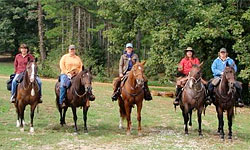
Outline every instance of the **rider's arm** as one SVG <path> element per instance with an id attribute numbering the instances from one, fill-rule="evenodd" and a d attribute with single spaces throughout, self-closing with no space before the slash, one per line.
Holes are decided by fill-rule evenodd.
<path id="1" fill-rule="evenodd" d="M 122 77 L 123 75 L 123 67 L 124 63 L 123 58 L 123 54 L 120 59 L 119 66 L 119 76 Z"/>

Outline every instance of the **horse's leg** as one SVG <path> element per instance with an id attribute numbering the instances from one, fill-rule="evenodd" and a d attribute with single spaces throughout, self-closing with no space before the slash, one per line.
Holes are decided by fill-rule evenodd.
<path id="1" fill-rule="evenodd" d="M 219 134 L 221 129 L 220 126 L 221 126 L 220 123 L 220 119 L 218 106 L 216 106 L 217 115 L 218 121 L 218 128 L 217 133 Z"/>
<path id="2" fill-rule="evenodd" d="M 202 118 L 201 117 L 202 113 L 202 109 L 198 109 L 197 111 L 198 121 L 199 126 L 198 133 L 199 131 L 199 136 L 202 136 L 202 132 L 201 128 Z"/>
<path id="3" fill-rule="evenodd" d="M 137 106 L 137 113 L 138 127 L 138 135 L 141 136 L 142 135 L 141 130 L 141 113 L 142 105 L 142 101 L 138 103 Z"/>
<path id="4" fill-rule="evenodd" d="M 188 117 L 188 112 L 184 111 L 186 110 L 184 109 L 183 108 L 182 113 L 184 120 L 184 128 L 186 136 L 188 133 L 188 127 L 187 126 L 189 118 Z"/>
<path id="5" fill-rule="evenodd" d="M 131 106 L 130 106 L 128 101 L 125 101 L 125 108 L 126 112 L 127 124 L 127 135 L 130 135 L 131 133 L 131 115 L 130 117 L 131 110 Z"/>
<path id="6" fill-rule="evenodd" d="M 224 128 L 223 114 L 223 110 L 219 109 L 218 113 L 219 112 L 218 114 L 219 120 L 220 136 L 223 140 L 224 138 L 224 131 L 223 126 Z"/>
<path id="7" fill-rule="evenodd" d="M 19 107 L 18 105 L 19 109 L 18 107 L 19 112 L 20 124 L 21 129 L 20 130 L 22 133 L 24 130 L 23 122 L 24 116 L 25 105 L 24 107 L 23 104 L 19 103 Z"/>
<path id="8" fill-rule="evenodd" d="M 88 133 L 87 124 L 87 116 L 88 108 L 90 107 L 84 107 L 83 109 L 83 113 L 84 127 L 84 133 Z"/>
<path id="9" fill-rule="evenodd" d="M 34 131 L 33 125 L 33 121 L 35 109 L 37 104 L 33 104 L 32 106 L 31 104 L 31 109 L 30 116 L 31 120 L 30 127 L 30 133 L 33 133 Z"/>
<path id="10" fill-rule="evenodd" d="M 228 135 L 228 139 L 232 139 L 232 125 L 233 111 L 233 107 L 227 111 L 228 125 L 229 132 Z"/>
<path id="11" fill-rule="evenodd" d="M 75 128 L 75 133 L 77 133 L 77 120 L 76 107 L 73 106 L 71 107 L 72 109 L 74 122 L 75 126 L 74 124 Z"/>
<path id="12" fill-rule="evenodd" d="M 66 114 L 68 107 L 64 107 L 66 108 L 63 108 L 63 113 L 61 122 L 62 124 L 62 126 L 67 123 L 65 121 Z"/>
<path id="13" fill-rule="evenodd" d="M 19 118 L 20 114 L 19 116 L 19 110 L 17 104 L 15 104 L 17 116 L 16 127 L 20 127 L 20 116 Z"/>
<path id="14" fill-rule="evenodd" d="M 189 118 L 189 126 L 191 129 L 192 125 L 192 109 L 190 109 L 189 116 L 190 120 Z"/>

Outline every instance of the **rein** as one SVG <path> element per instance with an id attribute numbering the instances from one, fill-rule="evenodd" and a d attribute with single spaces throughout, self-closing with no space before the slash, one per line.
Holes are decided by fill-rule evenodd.
<path id="1" fill-rule="evenodd" d="M 83 95 L 78 94 L 76 89 L 74 88 L 75 93 L 78 97 L 82 98 L 83 97 L 87 94 L 87 91 L 82 94 Z"/>

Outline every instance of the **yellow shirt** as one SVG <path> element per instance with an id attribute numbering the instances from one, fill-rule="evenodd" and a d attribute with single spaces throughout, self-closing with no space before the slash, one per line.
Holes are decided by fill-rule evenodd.
<path id="1" fill-rule="evenodd" d="M 82 65 L 83 65 L 81 60 L 80 57 L 76 56 L 77 55 L 71 56 L 69 55 L 71 54 L 67 54 L 63 55 L 60 61 L 60 64 L 61 74 L 66 74 L 70 73 L 73 76 L 77 74 L 81 71 L 82 71 Z"/>

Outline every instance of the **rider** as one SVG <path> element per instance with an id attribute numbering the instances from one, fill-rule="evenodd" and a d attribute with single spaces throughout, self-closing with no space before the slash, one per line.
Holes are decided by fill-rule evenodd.
<path id="1" fill-rule="evenodd" d="M 176 98 L 173 103 L 175 106 L 179 105 L 179 101 L 181 97 L 182 89 L 188 79 L 188 75 L 192 67 L 192 65 L 196 64 L 199 65 L 200 63 L 199 59 L 195 57 L 195 53 L 193 49 L 190 47 L 189 47 L 184 51 L 185 53 L 185 57 L 181 59 L 181 60 L 178 66 L 178 76 L 176 83 Z"/>
<path id="2" fill-rule="evenodd" d="M 213 95 L 214 86 L 215 86 L 214 84 L 218 85 L 219 81 L 220 83 L 221 75 L 222 75 L 227 63 L 230 65 L 233 65 L 235 72 L 237 72 L 237 67 L 234 61 L 234 60 L 229 57 L 228 56 L 227 50 L 225 48 L 221 48 L 218 55 L 218 59 L 217 57 L 213 62 L 212 66 L 211 67 L 213 74 L 214 78 L 209 82 L 208 89 L 208 93 L 210 97 L 207 103 L 210 104 L 215 100 L 214 93 Z M 242 97 L 241 92 L 242 94 L 242 88 L 241 84 L 237 81 L 236 82 L 236 90 L 239 96 L 238 97 L 236 100 L 236 106 L 239 107 L 243 107 L 244 105 L 241 99 Z"/>
<path id="3" fill-rule="evenodd" d="M 63 55 L 60 60 L 60 67 L 61 71 L 60 80 L 60 96 L 59 101 L 60 107 L 65 107 L 65 103 L 66 89 L 67 84 L 70 79 L 79 73 L 82 69 L 83 64 L 79 56 L 76 55 L 76 52 L 75 45 L 70 45 L 68 49 L 68 54 Z M 89 100 L 93 100 L 93 95 L 91 95 L 89 99 Z"/>
<path id="4" fill-rule="evenodd" d="M 133 48 L 133 47 L 132 43 L 127 43 L 126 46 L 125 53 L 121 56 L 119 66 L 119 76 L 116 80 L 115 83 L 116 83 L 114 87 L 115 87 L 114 92 L 111 98 L 112 98 L 112 101 L 116 101 L 117 100 L 119 95 L 120 95 L 120 85 L 123 77 L 132 69 L 133 63 L 134 62 L 139 62 L 139 60 L 138 55 L 134 53 Z M 145 100 L 149 100 L 148 101 L 152 100 L 152 97 L 147 84 L 147 80 L 145 76 L 144 77 L 145 80 L 144 85 L 144 96 Z"/>
<path id="5" fill-rule="evenodd" d="M 26 66 L 29 60 L 30 61 L 34 61 L 34 57 L 30 54 L 30 51 L 27 45 L 25 44 L 21 44 L 18 50 L 21 52 L 15 56 L 14 65 L 14 70 L 15 76 L 12 82 L 11 91 L 11 95 L 10 102 L 14 103 L 16 100 L 17 81 L 18 76 L 26 70 Z M 39 94 L 40 96 L 39 103 L 42 103 L 42 93 L 41 95 L 42 87 L 42 83 L 39 77 L 37 76 L 36 75 L 36 80 L 38 84 L 39 88 Z"/>

